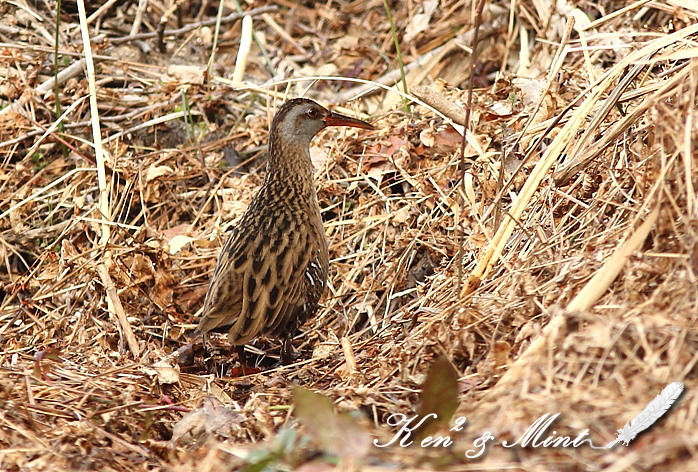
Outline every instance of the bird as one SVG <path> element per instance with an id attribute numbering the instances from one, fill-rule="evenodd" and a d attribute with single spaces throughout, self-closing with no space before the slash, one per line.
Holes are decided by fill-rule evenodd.
<path id="1" fill-rule="evenodd" d="M 197 329 L 205 336 L 210 332 L 228 332 L 228 341 L 236 348 L 241 367 L 242 375 L 246 375 L 245 344 L 262 335 L 282 340 L 281 361 L 284 365 L 292 363 L 292 339 L 297 329 L 316 312 L 326 287 L 329 267 L 329 252 L 314 181 L 314 170 L 309 151 L 310 142 L 317 133 L 328 126 L 346 126 L 373 130 L 373 126 L 366 122 L 330 111 L 308 98 L 295 98 L 284 103 L 275 114 L 269 131 L 266 172 L 261 185 L 236 225 L 232 228 L 219 254 L 204 301 L 202 314 Z"/>

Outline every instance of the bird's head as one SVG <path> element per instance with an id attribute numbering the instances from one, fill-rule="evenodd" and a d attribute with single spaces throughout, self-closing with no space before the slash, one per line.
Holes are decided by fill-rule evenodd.
<path id="1" fill-rule="evenodd" d="M 343 115 L 329 111 L 317 103 L 309 99 L 297 98 L 286 102 L 278 110 L 273 120 L 271 128 L 272 138 L 275 134 L 287 143 L 295 143 L 305 146 L 309 146 L 311 139 L 321 130 L 328 126 L 348 126 L 374 130 L 372 125 L 363 121 Z"/>

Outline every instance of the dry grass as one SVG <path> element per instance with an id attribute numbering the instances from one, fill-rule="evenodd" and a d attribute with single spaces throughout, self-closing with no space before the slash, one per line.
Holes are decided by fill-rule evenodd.
<path id="1" fill-rule="evenodd" d="M 470 2 L 441 1 L 423 30 L 418 27 L 429 2 L 392 2 L 409 87 L 432 85 L 414 92 L 437 109 L 414 104 L 406 113 L 397 95 L 349 81 L 352 77 L 391 86 L 399 77 L 394 46 L 381 0 L 339 0 L 327 2 L 279 2 L 252 23 L 263 50 L 253 43 L 242 89 L 230 86 L 241 30 L 240 21 L 223 23 L 211 76 L 203 74 L 211 52 L 216 7 L 181 9 L 186 24 L 201 23 L 165 36 L 162 53 L 155 37 L 137 39 L 129 32 L 133 23 L 143 22 L 138 32 L 155 31 L 164 14 L 167 29 L 178 29 L 177 16 L 156 1 L 137 19 L 137 1 L 98 13 L 89 26 L 96 81 L 90 85 L 81 65 L 59 80 L 57 97 L 52 86 L 54 13 L 43 3 L 0 5 L 3 110 L 0 115 L 0 463 L 2 470 L 231 470 L 268 460 L 268 468 L 331 467 L 332 463 L 306 435 L 289 412 L 294 384 L 330 396 L 339 410 L 362 410 L 360 428 L 386 443 L 396 431 L 385 424 L 390 413 L 415 414 L 428 366 L 444 353 L 459 373 L 459 415 L 469 420 L 451 448 L 369 448 L 361 469 L 697 470 L 698 311 L 698 11 L 683 1 L 572 3 L 551 10 L 546 2 L 489 3 L 483 18 L 465 177 L 459 167 L 460 134 L 448 123 L 463 105 L 472 25 Z M 329 290 L 318 316 L 295 338 L 300 360 L 292 367 L 272 368 L 279 345 L 263 338 L 253 343 L 262 372 L 244 378 L 232 377 L 230 348 L 222 337 L 210 356 L 195 348 L 193 363 L 180 369 L 172 354 L 190 341 L 217 253 L 227 231 L 260 183 L 269 119 L 284 97 L 303 94 L 371 120 L 377 131 L 326 131 L 314 141 L 319 188 L 332 258 Z M 604 445 L 671 381 L 684 381 L 686 390 L 669 414 L 629 444 L 606 452 L 588 448 L 503 448 L 501 440 L 514 441 L 542 414 L 562 413 L 550 431 L 575 436 L 587 428 L 594 445 Z M 58 51 L 61 70 L 84 57 L 77 8 L 65 0 Z M 483 460 L 468 460 L 464 454 L 486 430 L 498 438 Z M 181 434 L 177 428 L 211 427 L 214 418 L 221 420 L 214 434 Z M 458 283 L 458 229 L 462 229 L 465 281 Z M 287 82 L 282 79 L 328 75 L 347 79 Z M 205 419 L 180 422 L 188 411 L 207 412 Z M 93 129 L 99 129 L 104 153 L 94 147 Z M 55 113 L 56 97 L 65 113 L 59 123 Z M 86 97 L 94 85 L 97 112 Z M 267 2 L 243 2 L 244 8 L 263 7 Z"/>

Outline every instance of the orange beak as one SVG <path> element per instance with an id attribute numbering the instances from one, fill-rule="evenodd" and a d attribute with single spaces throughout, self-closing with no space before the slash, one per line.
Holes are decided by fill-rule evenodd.
<path id="1" fill-rule="evenodd" d="M 374 128 L 372 125 L 366 122 L 340 114 L 331 112 L 324 118 L 325 126 L 347 126 L 373 130 Z"/>

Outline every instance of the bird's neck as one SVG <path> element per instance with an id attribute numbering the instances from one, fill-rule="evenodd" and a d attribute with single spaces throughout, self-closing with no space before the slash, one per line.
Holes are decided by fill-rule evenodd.
<path id="1" fill-rule="evenodd" d="M 271 136 L 265 180 L 269 184 L 286 186 L 288 190 L 297 193 L 300 198 L 306 196 L 315 198 L 314 177 L 314 168 L 310 156 L 309 143 L 301 142 L 290 142 L 277 136 Z"/>

